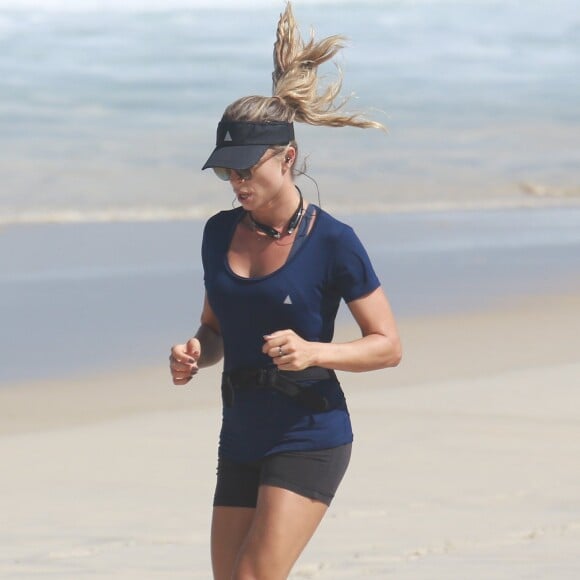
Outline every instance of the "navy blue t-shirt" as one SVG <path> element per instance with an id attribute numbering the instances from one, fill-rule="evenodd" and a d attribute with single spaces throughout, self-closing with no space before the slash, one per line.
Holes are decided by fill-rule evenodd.
<path id="1" fill-rule="evenodd" d="M 227 254 L 235 228 L 243 215 L 242 207 L 215 214 L 205 225 L 202 247 L 205 286 L 209 302 L 219 321 L 224 345 L 224 371 L 272 366 L 272 358 L 262 353 L 264 336 L 279 330 L 291 329 L 307 341 L 329 342 L 333 339 L 335 319 L 341 298 L 347 303 L 374 291 L 380 284 L 364 248 L 351 227 L 337 220 L 319 208 L 312 229 L 297 252 L 279 269 L 264 277 L 245 278 L 234 273 L 229 266 Z M 334 379 L 316 382 L 310 385 L 329 399 L 333 410 L 316 413 L 278 392 L 270 389 L 252 389 L 236 390 L 233 405 L 224 408 L 219 452 L 221 456 L 237 461 L 252 461 L 275 452 L 329 448 L 352 442 L 352 430 L 344 395 L 338 382 Z"/>

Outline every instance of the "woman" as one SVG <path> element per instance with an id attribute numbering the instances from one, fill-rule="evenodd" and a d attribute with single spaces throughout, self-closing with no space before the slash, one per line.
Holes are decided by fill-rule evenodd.
<path id="1" fill-rule="evenodd" d="M 340 88 L 340 82 L 319 95 L 317 91 L 317 66 L 333 57 L 342 47 L 342 38 L 336 36 L 303 44 L 289 4 L 279 20 L 274 54 L 273 97 L 245 96 L 227 108 L 217 130 L 217 145 L 203 168 L 211 168 L 232 187 L 241 207 L 216 214 L 206 223 L 202 246 L 206 294 L 199 329 L 192 339 L 171 349 L 170 364 L 174 385 L 186 385 L 199 369 L 224 359 L 222 387 L 223 413 L 211 538 L 213 571 L 215 580 L 285 579 L 327 510 L 349 463 L 352 433 L 345 399 L 334 370 L 358 372 L 398 365 L 402 354 L 393 314 L 366 253 L 353 230 L 303 198 L 293 179 L 298 150 L 294 135 L 294 121 L 330 126 L 383 127 L 356 115 L 344 115 L 334 103 Z M 341 299 L 345 300 L 361 331 L 361 338 L 344 344 L 333 343 L 334 320 Z"/>

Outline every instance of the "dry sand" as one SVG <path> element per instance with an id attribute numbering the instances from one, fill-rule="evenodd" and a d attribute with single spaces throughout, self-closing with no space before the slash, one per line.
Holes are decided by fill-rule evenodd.
<path id="1" fill-rule="evenodd" d="M 358 375 L 342 373 L 341 378 L 350 403 L 356 439 L 352 464 L 328 516 L 295 568 L 291 578 L 453 580 L 576 579 L 580 574 L 580 360 L 578 345 L 580 297 L 546 295 L 486 312 L 400 320 L 406 355 L 400 368 Z M 60 578 L 123 580 L 210 579 L 208 534 L 219 422 L 218 368 L 208 369 L 188 388 L 171 387 L 166 368 L 143 368 L 118 375 L 9 386 L 0 390 L 0 455 L 3 467 L 0 482 L 0 579 Z M 353 328 L 340 328 L 339 338 L 354 337 Z"/>

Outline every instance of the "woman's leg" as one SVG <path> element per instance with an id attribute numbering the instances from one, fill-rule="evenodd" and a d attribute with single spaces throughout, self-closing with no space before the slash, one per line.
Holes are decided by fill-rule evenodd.
<path id="1" fill-rule="evenodd" d="M 221 458 L 218 461 L 217 477 L 212 520 L 211 543 L 212 566 L 215 580 L 231 580 L 236 560 L 252 522 L 258 495 L 260 472 L 260 463 L 239 463 Z"/>
<path id="2" fill-rule="evenodd" d="M 235 564 L 242 545 L 246 537 L 254 516 L 255 508 L 215 506 L 213 510 L 211 533 L 211 553 L 213 574 L 215 580 L 231 580 Z"/>
<path id="3" fill-rule="evenodd" d="M 224 459 L 219 462 L 212 526 L 212 562 L 216 580 L 285 580 L 293 565 L 312 536 L 325 513 L 347 468 L 352 445 L 348 444 L 336 448 L 310 451 L 273 454 L 256 464 L 238 464 Z"/>
<path id="4" fill-rule="evenodd" d="M 312 536 L 327 510 L 327 505 L 321 501 L 310 499 L 286 489 L 268 485 L 262 485 L 259 490 L 257 506 L 237 560 L 231 580 L 285 580 L 295 562 Z"/>

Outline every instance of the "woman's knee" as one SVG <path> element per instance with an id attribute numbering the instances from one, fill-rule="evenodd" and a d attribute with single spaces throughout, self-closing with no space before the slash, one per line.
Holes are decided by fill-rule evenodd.
<path id="1" fill-rule="evenodd" d="M 264 557 L 265 554 L 257 554 L 250 550 L 243 550 L 238 559 L 232 576 L 232 580 L 286 580 L 290 572 L 291 566 L 289 567 L 280 562 L 275 562 L 270 558 Z"/>

